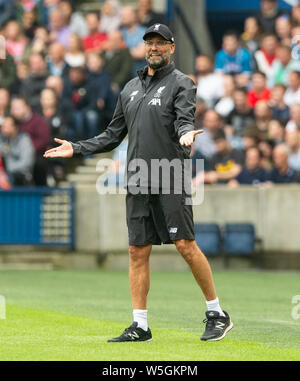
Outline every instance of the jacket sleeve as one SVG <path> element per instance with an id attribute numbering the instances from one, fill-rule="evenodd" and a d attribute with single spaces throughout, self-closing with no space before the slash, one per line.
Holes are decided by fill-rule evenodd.
<path id="1" fill-rule="evenodd" d="M 174 106 L 176 117 L 174 124 L 176 134 L 179 140 L 182 135 L 188 132 L 194 130 L 194 117 L 196 105 L 196 87 L 193 81 L 187 76 L 184 76 L 179 79 L 179 84 L 174 101 Z"/>
<path id="2" fill-rule="evenodd" d="M 85 155 L 89 154 L 107 152 L 112 150 L 120 144 L 127 134 L 127 128 L 123 112 L 121 100 L 121 96 L 119 96 L 116 108 L 112 119 L 109 125 L 106 130 L 99 135 L 89 139 L 76 142 L 77 143 L 71 143 L 73 147 L 74 154 L 81 154 Z"/>

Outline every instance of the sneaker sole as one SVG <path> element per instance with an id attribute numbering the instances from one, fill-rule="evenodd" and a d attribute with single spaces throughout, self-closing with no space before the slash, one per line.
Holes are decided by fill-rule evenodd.
<path id="1" fill-rule="evenodd" d="M 225 330 L 223 334 L 219 337 L 211 339 L 206 340 L 200 339 L 203 341 L 218 341 L 224 338 L 229 331 L 233 328 L 233 324 L 231 321 L 230 324 Z"/>
<path id="2" fill-rule="evenodd" d="M 106 341 L 109 343 L 139 343 L 148 342 L 152 342 L 153 340 L 153 338 L 146 340 L 127 341 Z"/>

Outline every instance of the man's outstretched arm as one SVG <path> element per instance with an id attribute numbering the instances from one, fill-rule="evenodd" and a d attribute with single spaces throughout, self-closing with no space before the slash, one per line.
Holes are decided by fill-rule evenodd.
<path id="1" fill-rule="evenodd" d="M 85 155 L 89 154 L 107 152 L 112 150 L 120 144 L 127 134 L 127 127 L 126 125 L 121 102 L 120 96 L 112 119 L 109 125 L 105 131 L 99 135 L 89 139 L 80 141 L 74 143 L 59 139 L 55 138 L 55 141 L 61 145 L 49 150 L 44 153 L 44 157 L 48 158 L 57 157 L 69 158 L 76 154 L 81 154 Z"/>

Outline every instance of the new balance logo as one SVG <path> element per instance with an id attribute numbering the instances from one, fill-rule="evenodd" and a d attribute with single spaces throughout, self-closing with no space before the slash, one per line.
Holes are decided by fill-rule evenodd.
<path id="1" fill-rule="evenodd" d="M 154 31 L 158 31 L 161 24 L 155 24 Z"/>
<path id="2" fill-rule="evenodd" d="M 134 331 L 132 333 L 128 333 L 128 336 L 132 337 L 130 338 L 132 339 L 137 338 L 135 339 L 139 339 L 139 335 Z"/>
<path id="3" fill-rule="evenodd" d="M 216 323 L 215 328 L 222 329 L 223 329 L 223 328 L 225 325 L 225 323 L 224 323 L 220 321 Z"/>
<path id="4" fill-rule="evenodd" d="M 176 227 L 172 227 L 171 229 L 170 227 L 169 233 L 177 233 L 178 228 Z"/>
<path id="5" fill-rule="evenodd" d="M 157 105 L 161 106 L 161 102 L 160 98 L 154 98 L 150 101 L 149 101 L 148 105 L 152 105 L 156 106 Z"/>

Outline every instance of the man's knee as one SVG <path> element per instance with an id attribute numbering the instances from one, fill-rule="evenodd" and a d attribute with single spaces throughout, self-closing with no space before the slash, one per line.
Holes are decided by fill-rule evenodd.
<path id="1" fill-rule="evenodd" d="M 177 249 L 184 258 L 185 260 L 189 261 L 194 254 L 195 254 L 195 250 L 197 247 L 195 240 L 191 240 L 181 239 L 182 240 L 178 240 L 174 241 L 175 244 Z"/>
<path id="2" fill-rule="evenodd" d="M 150 254 L 151 248 L 150 246 L 140 246 L 130 245 L 129 248 L 129 252 L 130 260 L 134 262 L 138 262 L 147 260 L 148 259 Z"/>

